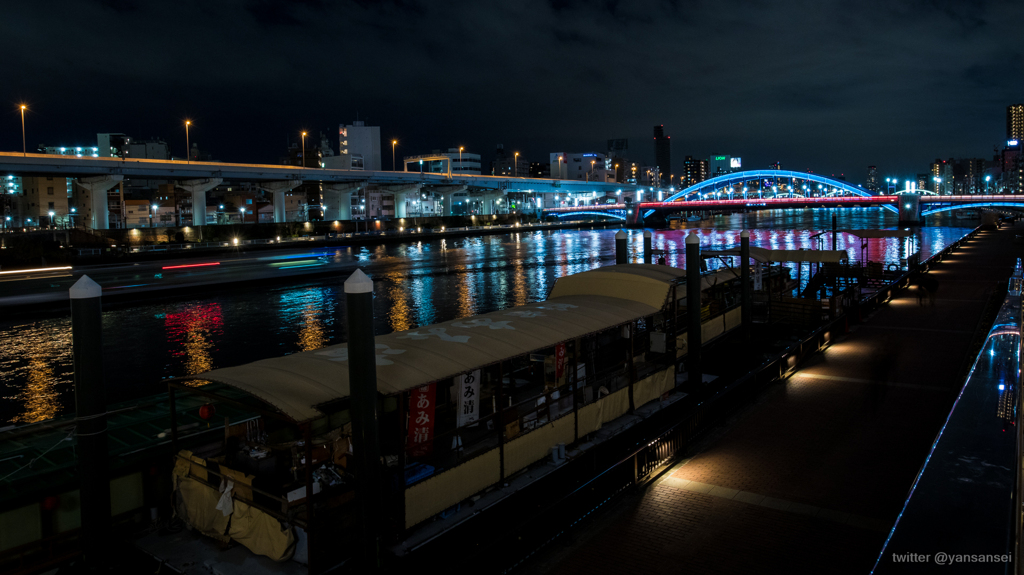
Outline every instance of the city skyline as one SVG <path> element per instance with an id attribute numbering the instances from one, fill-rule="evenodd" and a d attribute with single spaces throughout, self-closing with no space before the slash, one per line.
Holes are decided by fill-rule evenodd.
<path id="1" fill-rule="evenodd" d="M 450 8 L 413 4 L 346 4 L 250 2 L 242 7 L 208 6 L 172 10 L 159 4 L 121 0 L 84 5 L 66 4 L 61 18 L 30 4 L 10 7 L 8 22 L 20 24 L 0 40 L 10 54 L 45 25 L 54 41 L 13 61 L 1 100 L 10 104 L 0 142 L 4 151 L 20 149 L 19 103 L 27 103 L 27 147 L 88 143 L 98 131 L 167 139 L 175 156 L 185 155 L 185 118 L 192 120 L 190 140 L 223 161 L 273 163 L 302 131 L 332 135 L 338 125 L 358 118 L 381 127 L 382 140 L 398 139 L 398 156 L 460 146 L 489 157 L 498 143 L 534 162 L 557 150 L 600 151 L 608 139 L 629 138 L 630 156 L 647 165 L 655 160 L 650 126 L 663 124 L 675 140 L 671 162 L 682 167 L 684 157 L 725 153 L 744 157 L 744 167 L 767 167 L 771 162 L 862 181 L 868 165 L 877 165 L 881 174 L 911 176 L 936 158 L 991 157 L 993 146 L 1003 144 L 1006 106 L 1022 100 L 1020 55 L 1012 43 L 1012 26 L 1024 13 L 1023 8 L 994 2 L 932 4 L 931 10 L 910 1 L 851 8 L 838 3 L 761 7 L 744 4 L 717 4 L 713 7 L 609 6 L 591 10 L 571 1 L 488 7 L 466 4 Z M 95 50 L 66 50 L 67 45 L 96 46 Z M 117 57 L 99 56 L 106 45 Z"/>

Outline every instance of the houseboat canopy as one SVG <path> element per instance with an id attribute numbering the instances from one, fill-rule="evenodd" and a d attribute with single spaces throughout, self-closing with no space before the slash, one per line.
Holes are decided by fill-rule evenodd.
<path id="1" fill-rule="evenodd" d="M 545 301 L 375 337 L 378 392 L 389 395 L 450 378 L 491 364 L 548 348 L 562 342 L 584 336 L 657 313 L 668 300 L 671 285 L 684 271 L 664 266 L 630 264 L 598 269 L 557 279 L 549 298 Z M 275 407 L 296 422 L 309 421 L 325 415 L 317 406 L 349 396 L 348 351 L 346 343 L 320 349 L 202 373 L 190 378 L 216 381 L 244 391 Z"/>

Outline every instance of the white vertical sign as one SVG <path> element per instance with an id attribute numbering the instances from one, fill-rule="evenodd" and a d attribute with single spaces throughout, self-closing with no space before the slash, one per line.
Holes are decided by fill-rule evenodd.
<path id="1" fill-rule="evenodd" d="M 458 391 L 458 397 L 457 406 L 458 410 L 457 421 L 457 426 L 462 427 L 477 422 L 479 418 L 480 369 L 472 372 L 455 377 L 456 388 Z"/>
<path id="2" fill-rule="evenodd" d="M 753 290 L 758 291 L 762 290 L 763 278 L 763 271 L 761 262 L 757 261 L 759 262 L 755 262 L 755 272 L 753 280 Z"/>

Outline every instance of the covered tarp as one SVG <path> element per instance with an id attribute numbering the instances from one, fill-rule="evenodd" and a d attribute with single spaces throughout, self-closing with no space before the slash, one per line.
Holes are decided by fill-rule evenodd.
<path id="1" fill-rule="evenodd" d="M 685 279 L 685 270 L 663 265 L 638 264 L 607 266 L 559 278 L 550 293 L 548 298 L 554 298 L 572 295 L 604 295 L 639 302 L 659 309 L 666 303 L 671 284 L 675 281 Z"/>
<path id="2" fill-rule="evenodd" d="M 183 521 L 201 533 L 221 541 L 226 542 L 229 538 L 226 533 L 230 519 L 230 515 L 225 515 L 216 508 L 221 495 L 217 490 L 189 477 L 183 477 L 178 473 L 174 474 L 175 485 L 175 508 L 178 515 Z"/>
<path id="3" fill-rule="evenodd" d="M 375 337 L 378 392 L 389 395 L 455 376 L 503 360 L 552 347 L 557 343 L 580 337 L 657 313 L 662 308 L 624 298 L 590 295 L 553 297 L 546 301 Z M 305 422 L 325 415 L 315 406 L 349 396 L 348 353 L 347 343 L 199 374 L 193 378 L 217 381 L 245 391 L 275 407 L 296 422 Z"/>
<path id="4" fill-rule="evenodd" d="M 230 518 L 230 528 L 228 534 L 230 538 L 245 546 L 254 553 L 266 556 L 275 561 L 284 561 L 290 559 L 295 551 L 297 539 L 293 530 L 282 525 L 281 521 L 254 507 L 242 501 L 235 500 L 234 505 L 234 510 Z"/>
<path id="5" fill-rule="evenodd" d="M 845 250 L 775 250 L 750 246 L 750 256 L 756 261 L 763 263 L 788 262 L 836 263 L 849 257 Z M 724 256 L 740 256 L 740 247 L 723 250 L 703 250 L 702 255 L 711 257 Z"/>

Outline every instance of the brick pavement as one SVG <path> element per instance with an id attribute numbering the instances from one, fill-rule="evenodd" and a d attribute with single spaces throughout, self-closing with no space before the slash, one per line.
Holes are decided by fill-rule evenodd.
<path id="1" fill-rule="evenodd" d="M 1004 230 L 983 233 L 932 270 L 940 282 L 935 305 L 920 305 L 914 291 L 904 292 L 802 367 L 789 380 L 772 388 L 691 458 L 673 467 L 665 476 L 624 505 L 628 506 L 604 523 L 596 525 L 578 542 L 534 563 L 534 571 L 571 574 L 788 572 L 793 573 L 868 573 L 928 449 L 951 408 L 971 342 L 991 293 L 999 282 L 1006 282 L 1020 249 L 1012 244 L 1014 230 Z"/>

